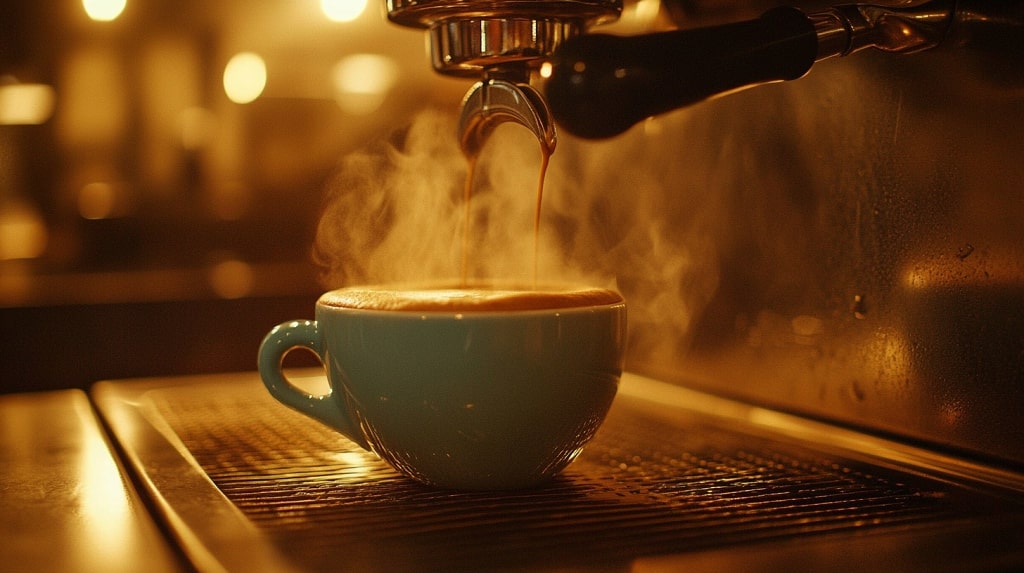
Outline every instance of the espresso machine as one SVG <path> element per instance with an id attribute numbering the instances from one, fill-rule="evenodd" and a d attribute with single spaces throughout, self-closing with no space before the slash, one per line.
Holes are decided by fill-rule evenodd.
<path id="1" fill-rule="evenodd" d="M 413 1 L 387 0 L 388 19 L 400 25 L 427 29 L 431 64 L 438 73 L 478 79 L 463 99 L 457 136 L 466 155 L 478 153 L 498 123 L 520 123 L 550 152 L 559 131 L 624 147 L 639 138 L 648 146 L 665 146 L 666 176 L 698 181 L 665 189 L 679 201 L 662 207 L 680 218 L 667 226 L 691 226 L 726 238 L 693 277 L 716 275 L 714 285 L 682 273 L 685 285 L 663 284 L 707 305 L 689 335 L 659 324 L 638 325 L 634 336 L 669 340 L 674 352 L 637 358 L 663 377 L 682 377 L 717 392 L 919 439 L 1017 464 L 1024 461 L 1023 387 L 1024 379 L 1024 237 L 1018 229 L 1022 211 L 1019 137 L 1011 135 L 1021 116 L 1019 97 L 1024 85 L 1024 3 L 977 0 L 905 0 L 860 4 L 682 1 L 662 3 L 675 28 L 626 36 L 600 33 L 600 24 L 615 20 L 624 7 L 619 1 L 539 2 Z M 636 133 L 687 105 L 697 109 L 677 111 L 677 138 Z M 765 87 L 765 102 L 735 91 L 781 81 L 787 85 Z M 959 79 L 920 89 L 940 68 Z M 624 290 L 653 280 L 639 275 L 622 280 Z M 680 245 L 699 239 L 677 228 Z M 713 211 L 717 222 L 699 221 L 703 210 Z M 700 148 L 729 145 L 734 155 Z M 959 117 L 983 114 L 965 127 Z M 751 374 L 768 366 L 778 375 Z"/>
<path id="2" fill-rule="evenodd" d="M 1 554 L 14 570 L 289 571 L 659 572 L 670 571 L 1015 571 L 1024 568 L 1024 51 L 1024 2 L 1013 0 L 893 0 L 840 4 L 826 0 L 661 0 L 659 16 L 645 28 L 615 29 L 635 0 L 385 0 L 388 20 L 426 34 L 429 55 L 421 64 L 468 84 L 450 135 L 471 161 L 507 144 L 496 127 L 523 128 L 552 159 L 556 191 L 545 195 L 546 224 L 561 241 L 559 255 L 593 276 L 610 277 L 630 306 L 626 369 L 607 419 L 573 463 L 547 485 L 516 492 L 435 489 L 403 477 L 370 452 L 273 400 L 252 371 L 101 380 L 86 390 L 4 396 L 0 403 L 0 453 L 4 462 Z M 316 396 L 324 392 L 323 368 L 291 368 L 288 379 Z M 401 155 L 395 136 L 386 152 Z M 195 338 L 225 338 L 208 330 Z"/>

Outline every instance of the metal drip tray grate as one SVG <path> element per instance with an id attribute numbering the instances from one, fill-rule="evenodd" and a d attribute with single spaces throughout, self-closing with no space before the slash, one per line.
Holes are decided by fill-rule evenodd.
<path id="1" fill-rule="evenodd" d="M 743 432 L 722 418 L 651 404 L 637 396 L 621 394 L 597 437 L 559 478 L 544 487 L 520 492 L 458 492 L 433 489 L 403 477 L 343 437 L 273 401 L 253 379 L 240 382 L 165 387 L 147 390 L 134 403 L 187 453 L 209 479 L 292 567 L 309 570 L 345 569 L 354 571 L 451 570 L 588 567 L 606 570 L 642 557 L 735 546 L 760 541 L 890 529 L 904 530 L 996 512 L 998 503 L 967 488 L 843 454 L 834 455 L 788 440 Z M 119 434 L 115 399 L 98 400 L 102 409 L 109 412 L 115 435 Z"/>

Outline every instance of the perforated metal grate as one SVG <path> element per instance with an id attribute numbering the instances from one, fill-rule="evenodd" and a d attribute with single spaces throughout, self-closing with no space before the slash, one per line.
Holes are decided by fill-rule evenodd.
<path id="1" fill-rule="evenodd" d="M 636 557 L 726 546 L 760 540 L 928 523 L 953 515 L 962 516 L 984 510 L 961 501 L 964 492 L 944 483 L 841 459 L 830 459 L 800 446 L 756 437 L 717 425 L 713 419 L 690 415 L 669 422 L 644 413 L 641 403 L 620 397 L 597 437 L 559 478 L 542 488 L 512 493 L 456 492 L 432 489 L 402 477 L 372 455 L 317 423 L 283 407 L 261 392 L 239 396 L 236 387 L 222 391 L 214 386 L 201 389 L 162 389 L 149 393 L 153 403 L 217 486 L 292 559 L 304 567 L 361 571 L 504 569 L 531 566 L 601 565 L 611 569 Z"/>

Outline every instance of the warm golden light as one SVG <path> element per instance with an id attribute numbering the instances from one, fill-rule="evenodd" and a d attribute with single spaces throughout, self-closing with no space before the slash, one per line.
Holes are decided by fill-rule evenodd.
<path id="1" fill-rule="evenodd" d="M 333 80 L 337 101 L 344 111 L 357 115 L 365 115 L 373 112 L 382 104 L 387 94 L 397 81 L 399 72 L 398 66 L 392 59 L 385 56 L 373 54 L 355 54 L 346 57 L 337 63 L 333 72 Z"/>
<path id="2" fill-rule="evenodd" d="M 638 22 L 646 25 L 654 22 L 658 16 L 661 8 L 661 0 L 640 0 L 633 5 L 633 18 Z"/>
<path id="3" fill-rule="evenodd" d="M 120 207 L 122 203 L 119 191 L 114 185 L 103 182 L 93 182 L 84 186 L 79 190 L 77 203 L 80 215 L 85 219 L 94 220 L 106 219 L 122 215 Z"/>
<path id="4" fill-rule="evenodd" d="M 235 259 L 228 259 L 216 263 L 209 268 L 208 279 L 211 287 L 218 296 L 225 299 L 236 299 L 244 297 L 251 293 L 254 285 L 254 275 L 252 267 L 246 262 Z"/>
<path id="5" fill-rule="evenodd" d="M 73 549 L 85 555 L 103 555 L 108 560 L 107 567 L 113 570 L 127 570 L 136 564 L 127 562 L 131 553 L 123 551 L 124 545 L 132 539 L 134 523 L 125 484 L 106 442 L 96 429 L 90 427 L 76 437 L 81 440 L 77 463 L 78 467 L 75 496 L 77 507 L 71 506 L 67 509 L 78 516 L 80 525 L 75 530 Z"/>
<path id="6" fill-rule="evenodd" d="M 20 201 L 11 201 L 4 203 L 0 203 L 0 260 L 29 259 L 41 256 L 46 248 L 48 237 L 47 228 L 41 216 L 35 208 L 28 204 Z"/>
<path id="7" fill-rule="evenodd" d="M 216 114 L 207 109 L 196 106 L 181 111 L 178 116 L 178 123 L 180 128 L 181 144 L 184 149 L 192 151 L 201 149 L 213 139 L 217 124 Z"/>
<path id="8" fill-rule="evenodd" d="M 330 456 L 345 466 L 333 479 L 341 478 L 343 482 L 354 483 L 362 482 L 372 474 L 375 463 L 379 463 L 377 459 L 374 455 L 367 452 L 346 451 L 332 454 Z"/>
<path id="9" fill-rule="evenodd" d="M 0 85 L 0 125 L 35 125 L 44 123 L 50 118 L 54 110 L 55 94 L 51 86 L 43 84 L 27 84 L 15 83 L 6 85 Z"/>
<path id="10" fill-rule="evenodd" d="M 89 18 L 95 21 L 113 21 L 121 15 L 126 6 L 126 0 L 83 0 L 82 4 L 85 11 Z"/>
<path id="11" fill-rule="evenodd" d="M 265 62 L 259 55 L 249 52 L 241 52 L 232 57 L 225 67 L 223 75 L 223 85 L 226 94 L 231 101 L 241 104 L 249 103 L 257 99 L 262 93 L 266 85 L 267 73 Z"/>
<path id="12" fill-rule="evenodd" d="M 252 201 L 252 193 L 250 189 L 241 183 L 233 182 L 226 182 L 222 184 L 209 187 L 208 208 L 213 215 L 222 220 L 229 221 L 238 220 L 244 217 L 250 208 Z"/>
<path id="13" fill-rule="evenodd" d="M 824 321 L 819 318 L 808 315 L 799 315 L 791 319 L 790 323 L 796 344 L 809 345 L 814 345 L 817 341 L 820 335 L 824 333 Z"/>
<path id="14" fill-rule="evenodd" d="M 322 12 L 329 20 L 337 22 L 349 22 L 358 18 L 364 11 L 367 4 L 367 0 L 321 0 L 320 4 Z"/>
<path id="15" fill-rule="evenodd" d="M 61 102 L 55 113 L 56 134 L 60 145 L 93 147 L 103 145 L 116 145 L 126 133 L 130 123 L 130 79 L 123 61 L 115 50 L 107 45 L 77 50 L 62 62 L 62 68 L 59 80 Z"/>

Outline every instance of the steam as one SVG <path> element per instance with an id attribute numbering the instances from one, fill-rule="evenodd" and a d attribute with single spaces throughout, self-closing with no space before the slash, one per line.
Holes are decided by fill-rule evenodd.
<path id="1" fill-rule="evenodd" d="M 331 289 L 350 284 L 421 281 L 454 277 L 461 255 L 458 230 L 462 228 L 461 181 L 465 176 L 466 165 L 454 142 L 453 128 L 438 113 L 425 113 L 405 131 L 343 158 L 327 190 L 325 207 L 318 226 L 314 258 L 324 270 L 324 285 Z"/>
<path id="2" fill-rule="evenodd" d="M 608 142 L 580 142 L 564 136 L 551 159 L 544 190 L 537 262 L 537 279 L 541 282 L 573 282 L 619 289 L 629 302 L 630 346 L 645 353 L 677 350 L 660 346 L 685 343 L 695 320 L 718 287 L 718 270 L 712 237 L 721 218 L 708 215 L 719 207 L 700 181 L 688 176 L 687 164 L 714 158 L 698 157 L 688 162 L 678 146 L 664 144 L 659 134 L 641 128 Z M 431 110 L 421 113 L 405 130 L 342 159 L 328 187 L 313 256 L 323 270 L 324 287 L 331 289 L 352 284 L 447 281 L 461 278 L 465 216 L 464 186 L 469 165 L 457 147 L 454 116 Z M 511 279 L 529 283 L 534 274 L 534 220 L 541 156 L 537 141 L 521 127 L 506 124 L 495 131 L 481 155 L 476 170 L 469 216 L 469 279 Z M 672 126 L 661 131 L 670 134 L 686 127 Z M 685 114 L 672 121 L 687 123 Z"/>

